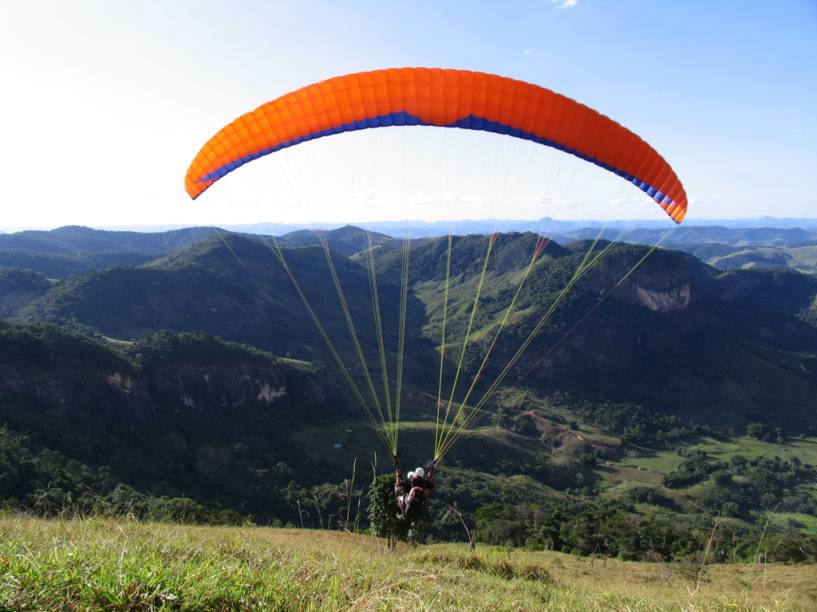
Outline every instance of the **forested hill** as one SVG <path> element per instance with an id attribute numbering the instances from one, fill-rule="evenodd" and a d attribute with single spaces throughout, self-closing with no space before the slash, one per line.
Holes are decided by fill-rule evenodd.
<path id="1" fill-rule="evenodd" d="M 155 233 L 98 230 L 79 226 L 65 226 L 50 231 L 30 230 L 0 236 L 0 268 L 20 268 L 41 273 L 50 278 L 63 279 L 91 270 L 102 269 L 115 265 L 140 265 L 158 257 L 191 245 L 209 236 L 217 235 L 220 230 L 216 228 L 198 227 Z"/>
<path id="2" fill-rule="evenodd" d="M 631 222 L 600 223 L 543 219 L 539 221 L 463 221 L 414 225 L 410 223 L 372 223 L 368 229 L 382 228 L 386 233 L 371 230 L 368 234 L 351 225 L 325 230 L 297 229 L 277 237 L 279 244 L 291 246 L 318 245 L 323 237 L 335 253 L 351 256 L 367 248 L 370 240 L 374 246 L 393 247 L 396 240 L 390 236 L 410 236 L 419 241 L 451 232 L 461 235 L 486 235 L 491 232 L 536 231 L 546 227 L 556 242 L 565 243 L 599 237 L 631 243 L 655 244 L 686 251 L 719 269 L 784 267 L 811 274 L 817 273 L 817 233 L 813 221 L 801 220 L 803 227 L 793 227 L 794 220 L 744 220 L 745 226 L 733 222 L 709 225 L 685 225 L 670 229 Z M 65 226 L 48 231 L 31 230 L 5 234 L 0 237 L 0 267 L 18 267 L 40 272 L 52 278 L 64 278 L 84 271 L 102 269 L 116 264 L 139 265 L 157 257 L 174 253 L 205 238 L 231 233 L 227 230 L 210 227 L 197 227 L 160 231 L 99 230 L 78 226 Z M 262 224 L 254 226 L 241 226 L 242 235 L 268 241 L 272 238 L 263 232 L 286 232 L 286 226 Z"/>
<path id="3" fill-rule="evenodd" d="M 218 228 L 206 227 L 196 227 L 153 233 L 145 232 L 100 230 L 79 226 L 64 226 L 50 231 L 32 230 L 18 232 L 0 237 L 0 249 L 59 254 L 122 252 L 128 251 L 149 254 L 162 254 L 180 249 L 218 232 Z"/>
<path id="4" fill-rule="evenodd" d="M 351 256 L 366 250 L 371 246 L 383 245 L 395 242 L 395 238 L 378 232 L 366 232 L 355 226 L 347 225 L 333 230 L 318 232 L 306 229 L 284 234 L 279 240 L 288 246 L 296 246 L 317 245 L 321 243 L 321 239 L 325 238 L 326 242 L 333 252 L 346 256 Z"/>
<path id="5" fill-rule="evenodd" d="M 817 380 L 817 329 L 813 326 L 817 279 L 788 270 L 717 271 L 682 251 L 657 250 L 622 284 L 604 300 L 604 296 L 647 252 L 646 246 L 618 245 L 581 279 L 566 296 L 506 381 L 512 385 L 521 383 L 545 391 L 566 390 L 581 396 L 629 401 L 727 426 L 743 419 L 768 419 L 768 407 L 774 406 L 775 417 L 806 426 L 814 423 L 813 399 Z M 544 306 L 555 302 L 592 243 L 588 241 L 561 246 L 550 243 L 524 285 L 508 325 L 503 331 L 488 369 L 503 367 L 539 320 Z M 469 354 L 469 361 L 477 364 L 513 296 L 535 240 L 531 234 L 500 235 L 491 254 L 482 302 L 472 333 L 478 344 Z M 448 307 L 459 315 L 449 322 L 449 333 L 464 333 L 487 243 L 484 237 L 454 238 L 451 268 L 462 272 L 451 277 Z M 413 288 L 430 313 L 438 312 L 444 291 L 446 238 L 419 244 L 411 256 Z M 398 253 L 384 257 L 383 275 L 395 280 L 402 265 Z M 424 328 L 429 339 L 439 338 L 439 318 L 430 317 Z"/>
<path id="6" fill-rule="evenodd" d="M 108 336 L 130 340 L 158 330 L 203 331 L 270 350 L 277 354 L 309 359 L 325 355 L 325 344 L 290 279 L 278 260 L 273 246 L 260 240 L 231 235 L 205 240 L 183 251 L 138 267 L 119 266 L 70 278 L 18 311 L 20 320 L 68 324 Z M 328 271 L 325 253 L 320 246 L 287 250 L 287 262 L 321 322 L 333 337 L 345 338 L 346 322 Z M 335 256 L 334 265 L 348 296 L 348 305 L 355 321 L 371 321 L 368 273 L 364 267 L 342 256 Z M 397 327 L 396 310 L 390 307 L 399 299 L 399 287 L 384 282 L 381 287 L 386 325 L 391 330 Z M 360 324 L 361 339 L 368 348 L 375 342 L 373 327 Z M 341 341 L 338 348 L 345 353 L 353 350 L 349 343 Z"/>
<path id="7" fill-rule="evenodd" d="M 610 296 L 605 296 L 649 250 L 646 246 L 614 245 L 566 295 L 506 380 L 507 384 L 529 386 L 543 393 L 562 391 L 589 399 L 612 399 L 698 419 L 727 429 L 770 418 L 797 430 L 810 425 L 817 380 L 817 331 L 813 303 L 817 290 L 817 278 L 783 270 L 719 272 L 687 254 L 663 249 L 653 252 Z M 292 357 L 333 363 L 322 339 L 270 243 L 254 237 L 223 234 L 142 266 L 119 266 L 76 276 L 47 288 L 35 276 L 19 280 L 23 288 L 5 300 L 5 309 L 21 321 L 54 323 L 123 340 L 134 340 L 159 330 L 202 331 Z M 409 262 L 407 383 L 419 392 L 432 392 L 444 290 L 447 238 L 421 240 L 413 244 Z M 562 245 L 550 242 L 531 270 L 483 374 L 482 381 L 493 380 L 561 292 L 594 243 L 583 241 Z M 528 264 L 537 238 L 534 234 L 500 234 L 493 247 L 464 365 L 466 379 L 474 374 Z M 284 257 L 324 327 L 348 363 L 357 360 L 322 247 L 283 248 Z M 487 236 L 454 237 L 448 323 L 450 372 L 456 369 L 458 343 L 464 337 L 487 246 Z M 335 252 L 332 259 L 364 351 L 374 360 L 378 352 L 365 256 L 349 258 Z M 385 343 L 393 355 L 397 342 L 402 250 L 398 243 L 381 243 L 376 258 Z M 601 241 L 594 246 L 597 254 L 609 244 Z"/>
<path id="8" fill-rule="evenodd" d="M 348 419 L 350 403 L 342 391 L 324 376 L 319 365 L 276 358 L 258 350 L 197 334 L 156 333 L 118 351 L 52 326 L 20 326 L 0 322 L 0 462 L 4 476 L 0 481 L 0 500 L 10 499 L 34 509 L 33 491 L 53 489 L 41 512 L 75 503 L 91 509 L 103 494 L 112 503 L 149 503 L 155 512 L 173 511 L 160 497 L 191 497 L 212 508 L 226 508 L 260 518 L 285 514 L 286 501 L 271 494 L 291 480 L 307 483 L 337 476 L 340 466 L 327 470 L 318 459 L 298 453 L 290 435 L 309 422 Z"/>
<path id="9" fill-rule="evenodd" d="M 798 246 L 817 241 L 817 233 L 814 228 L 806 229 L 795 227 L 782 228 L 778 227 L 732 227 L 697 225 L 682 225 L 671 228 L 641 228 L 634 224 L 630 227 L 618 228 L 608 228 L 601 230 L 602 237 L 609 239 L 620 237 L 628 242 L 650 244 L 660 241 L 664 244 L 678 248 L 694 245 L 713 244 L 743 248 L 759 246 L 786 247 Z M 592 239 L 599 235 L 601 229 L 594 227 L 587 227 L 573 230 L 560 234 L 563 238 L 582 239 Z"/>
<path id="10" fill-rule="evenodd" d="M 49 278 L 62 279 L 93 270 L 101 270 L 116 265 L 137 266 L 178 252 L 207 238 L 218 238 L 231 233 L 215 227 L 196 227 L 156 232 L 147 232 L 100 230 L 78 226 L 65 226 L 48 231 L 38 230 L 23 231 L 0 236 L 0 268 L 18 268 L 41 273 Z M 350 256 L 366 248 L 371 240 L 372 245 L 382 245 L 395 241 L 391 237 L 378 233 L 365 234 L 359 228 L 346 226 L 318 234 L 312 230 L 293 231 L 274 240 L 281 245 L 293 246 L 320 245 L 323 238 L 333 251 L 342 255 Z M 269 245 L 273 240 L 271 236 L 256 234 L 240 234 Z"/>

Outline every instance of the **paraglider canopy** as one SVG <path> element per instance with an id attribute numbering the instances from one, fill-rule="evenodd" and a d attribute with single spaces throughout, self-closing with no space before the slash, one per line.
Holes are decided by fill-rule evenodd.
<path id="1" fill-rule="evenodd" d="M 478 72 L 432 68 L 397 68 L 351 74 L 322 81 L 283 95 L 241 116 L 217 132 L 199 152 L 189 167 L 185 180 L 185 189 L 194 199 L 221 178 L 242 165 L 263 156 L 306 141 L 343 132 L 378 127 L 423 125 L 486 131 L 504 134 L 553 147 L 597 165 L 631 182 L 655 200 L 677 224 L 684 219 L 687 209 L 687 196 L 679 179 L 668 163 L 648 144 L 631 131 L 593 109 L 543 87 L 504 77 Z"/>

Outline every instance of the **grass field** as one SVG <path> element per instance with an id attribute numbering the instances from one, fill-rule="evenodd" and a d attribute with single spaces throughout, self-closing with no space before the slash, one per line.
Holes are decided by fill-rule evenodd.
<path id="1" fill-rule="evenodd" d="M 745 435 L 725 440 L 718 440 L 708 437 L 702 437 L 685 445 L 689 451 L 704 451 L 719 461 L 728 461 L 732 456 L 740 454 L 749 459 L 777 456 L 784 460 L 789 460 L 793 457 L 799 458 L 802 462 L 817 466 L 817 438 L 798 438 L 787 440 L 785 444 L 777 444 L 757 440 Z M 684 459 L 674 450 L 634 458 L 628 457 L 621 462 L 625 465 L 640 467 L 645 470 L 666 474 L 676 468 Z"/>
<path id="2" fill-rule="evenodd" d="M 14 516 L 0 519 L 0 610 L 127 609 L 179 609 L 202 610 L 257 609 L 345 609 L 378 610 L 424 609 L 561 610 L 814 610 L 817 606 L 817 566 L 749 565 L 708 566 L 697 589 L 699 567 L 682 568 L 669 564 L 594 560 L 555 553 L 536 553 L 479 547 L 475 556 L 464 545 L 401 546 L 389 552 L 382 541 L 369 536 L 335 532 L 251 528 L 197 527 L 104 520 L 49 521 Z"/>

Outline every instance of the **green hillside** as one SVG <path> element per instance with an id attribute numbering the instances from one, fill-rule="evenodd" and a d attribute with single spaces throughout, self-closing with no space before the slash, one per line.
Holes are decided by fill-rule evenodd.
<path id="1" fill-rule="evenodd" d="M 814 566 L 790 566 L 777 563 L 681 566 L 677 564 L 601 561 L 550 552 L 527 552 L 480 546 L 472 554 L 465 545 L 438 545 L 416 549 L 404 546 L 388 552 L 383 541 L 370 536 L 334 531 L 303 531 L 294 529 L 222 528 L 137 523 L 130 521 L 42 521 L 23 518 L 0 518 L 0 607 L 8 609 L 195 609 L 200 610 L 267 609 L 490 609 L 494 610 L 589 609 L 644 610 L 721 609 L 810 610 L 817 604 L 817 574 Z"/>
<path id="2" fill-rule="evenodd" d="M 270 245 L 264 241 L 227 235 L 204 241 L 179 253 L 136 268 L 121 266 L 72 278 L 23 310 L 19 315 L 22 320 L 74 324 L 113 337 L 133 339 L 157 330 L 204 331 L 273 351 L 277 354 L 309 359 L 319 355 L 329 359 L 322 340 Z M 347 338 L 346 323 L 330 278 L 323 249 L 314 246 L 286 250 L 287 262 L 326 328 L 336 335 Z M 334 263 L 344 288 L 354 320 L 360 322 L 361 341 L 370 349 L 376 350 L 371 315 L 368 274 L 364 267 L 336 254 Z M 389 332 L 389 346 L 395 345 L 396 312 L 384 307 L 385 327 Z M 385 282 L 380 287 L 384 303 L 393 304 L 398 300 L 398 288 Z M 339 342 L 340 351 L 351 351 L 350 342 Z"/>
<path id="3" fill-rule="evenodd" d="M 622 231 L 627 230 L 624 238 L 627 242 L 653 244 L 663 239 L 663 243 L 682 250 L 703 245 L 720 246 L 727 245 L 740 248 L 757 246 L 768 247 L 791 247 L 814 242 L 815 236 L 814 227 L 795 227 L 788 225 L 778 227 L 768 226 L 753 226 L 749 223 L 745 226 L 699 225 L 685 224 L 673 228 L 668 232 L 666 228 L 648 228 L 619 222 L 620 227 L 604 229 L 603 237 L 611 239 Z M 598 234 L 600 225 L 560 232 L 560 235 L 574 239 L 592 239 Z"/>
<path id="4" fill-rule="evenodd" d="M 8 269 L 0 268 L 0 318 L 6 318 L 12 316 L 28 303 L 45 294 L 52 287 L 47 278 L 41 274 L 29 270 L 12 268 Z"/>
<path id="5" fill-rule="evenodd" d="M 509 385 L 524 384 L 546 395 L 562 390 L 589 400 L 615 399 L 737 430 L 766 412 L 770 401 L 778 406 L 773 417 L 794 432 L 812 425 L 808 412 L 815 390 L 817 329 L 808 322 L 817 284 L 810 276 L 762 271 L 751 274 L 721 274 L 686 254 L 658 249 L 610 296 L 606 294 L 647 251 L 647 247 L 617 245 L 583 277 L 561 303 L 507 379 Z M 69 278 L 17 312 L 20 320 L 53 322 L 129 341 L 162 329 L 206 332 L 284 355 L 334 364 L 319 333 L 270 246 L 260 239 L 228 235 L 207 240 L 145 266 L 113 268 Z M 444 287 L 447 238 L 420 240 L 411 249 L 407 316 L 406 383 L 419 393 L 434 393 Z M 554 303 L 592 245 L 586 241 L 563 246 L 550 242 L 533 267 L 481 377 L 483 391 L 526 338 L 550 303 Z M 528 264 L 536 238 L 535 234 L 500 234 L 491 254 L 464 364 L 462 380 L 472 380 Z M 358 362 L 321 247 L 284 248 L 286 261 L 347 364 Z M 470 315 L 487 243 L 484 235 L 454 238 L 448 312 L 447 382 L 453 378 Z M 365 255 L 350 260 L 337 253 L 332 257 L 366 358 L 375 377 L 378 351 Z M 390 368 L 394 373 L 400 297 L 400 248 L 376 252 L 381 311 Z M 355 366 L 352 373 L 362 384 L 362 371 Z M 604 295 L 604 304 L 583 321 Z M 347 238 L 351 229 L 341 228 L 339 236 Z M 595 246 L 597 252 L 608 245 L 602 241 Z"/>
<path id="6" fill-rule="evenodd" d="M 724 270 L 739 269 L 769 268 L 776 267 L 789 268 L 807 274 L 817 274 L 817 246 L 813 245 L 804 246 L 776 247 L 753 246 L 748 248 L 735 248 L 724 254 L 708 258 L 707 261 L 716 268 Z"/>
<path id="7" fill-rule="evenodd" d="M 0 236 L 0 249 L 59 254 L 126 252 L 147 253 L 158 255 L 178 250 L 219 232 L 218 228 L 206 227 L 197 227 L 161 232 L 109 231 L 79 226 L 64 226 L 50 231 L 32 230 L 17 232 Z"/>
<path id="8" fill-rule="evenodd" d="M 349 395 L 319 364 L 276 358 L 267 353 L 200 334 L 161 332 L 133 343 L 108 346 L 49 326 L 4 325 L 0 337 L 0 462 L 6 474 L 0 482 L 0 505 L 48 516 L 79 512 L 118 516 L 124 513 L 146 520 L 180 520 L 205 523 L 286 522 L 316 527 L 347 513 L 363 526 L 368 525 L 366 488 L 372 469 L 388 472 L 390 461 Z M 762 522 L 771 512 L 780 517 L 768 536 L 801 538 L 817 527 L 817 502 L 813 489 L 817 460 L 815 438 L 793 438 L 768 420 L 750 427 L 752 437 L 725 437 L 714 430 L 631 404 L 585 401 L 565 395 L 543 398 L 521 389 L 505 389 L 481 425 L 465 433 L 443 463 L 430 509 L 434 519 L 422 537 L 442 541 L 462 538 L 458 521 L 446 514 L 452 505 L 467 514 L 482 542 L 644 559 L 657 555 L 668 560 L 699 556 L 705 550 L 708 531 L 703 525 L 719 512 L 730 519 L 729 532 L 745 558 L 761 533 Z M 412 393 L 400 436 L 406 465 L 428 459 L 434 435 L 433 400 Z M 571 525 L 576 518 L 592 526 L 593 537 Z M 347 505 L 349 477 L 352 495 L 361 502 L 353 508 Z M 658 531 L 663 543 L 659 546 L 646 534 Z M 298 510 L 309 506 L 306 518 Z"/>
<path id="9" fill-rule="evenodd" d="M 297 246 L 320 245 L 321 235 L 326 239 L 327 243 L 333 252 L 349 257 L 368 249 L 370 243 L 375 246 L 389 245 L 395 242 L 394 238 L 378 232 L 364 233 L 360 228 L 348 225 L 319 233 L 312 230 L 300 230 L 284 234 L 280 239 L 281 243 L 293 247 Z"/>
<path id="10" fill-rule="evenodd" d="M 140 265 L 154 259 L 156 255 L 129 251 L 58 253 L 24 250 L 18 250 L 0 249 L 0 268 L 21 269 L 38 272 L 52 279 L 63 279 L 89 271 L 102 269 L 115 265 Z"/>
<path id="11" fill-rule="evenodd" d="M 775 271 L 720 274 L 687 254 L 659 249 L 574 332 L 573 328 L 646 251 L 646 246 L 617 245 L 578 283 L 548 321 L 507 382 L 531 386 L 546 394 L 561 390 L 587 398 L 627 401 L 729 427 L 764 414 L 773 402 L 777 417 L 792 424 L 813 425 L 812 400 L 817 330 L 807 322 L 817 283 L 805 275 Z M 489 361 L 484 378 L 491 381 L 525 339 L 548 305 L 554 303 L 590 246 L 585 242 L 562 247 L 551 243 L 534 266 Z M 491 254 L 466 366 L 474 374 L 529 262 L 535 235 L 500 235 Z M 449 355 L 456 359 L 467 324 L 487 244 L 487 237 L 455 238 L 449 294 Z M 439 343 L 445 261 L 445 238 L 424 242 L 412 252 L 412 287 L 429 314 L 422 331 L 429 342 Z M 398 255 L 392 254 L 383 261 L 384 275 L 394 278 L 399 273 Z"/>

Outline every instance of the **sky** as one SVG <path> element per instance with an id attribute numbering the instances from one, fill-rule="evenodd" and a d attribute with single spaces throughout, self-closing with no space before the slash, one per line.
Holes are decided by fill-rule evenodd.
<path id="1" fill-rule="evenodd" d="M 174 1 L 6 0 L 0 4 L 0 229 L 47 228 L 68 224 L 115 227 L 287 222 L 296 223 L 459 218 L 662 218 L 661 210 L 636 188 L 599 168 L 539 145 L 486 133 L 416 127 L 369 130 L 321 139 L 262 158 L 227 176 L 194 203 L 183 190 L 184 173 L 198 150 L 225 123 L 268 100 L 321 79 L 362 70 L 406 66 L 461 68 L 500 74 L 545 86 L 593 107 L 641 135 L 672 164 L 690 195 L 689 219 L 752 217 L 817 217 L 817 0 L 735 1 L 542 0 L 401 2 L 367 1 Z"/>

